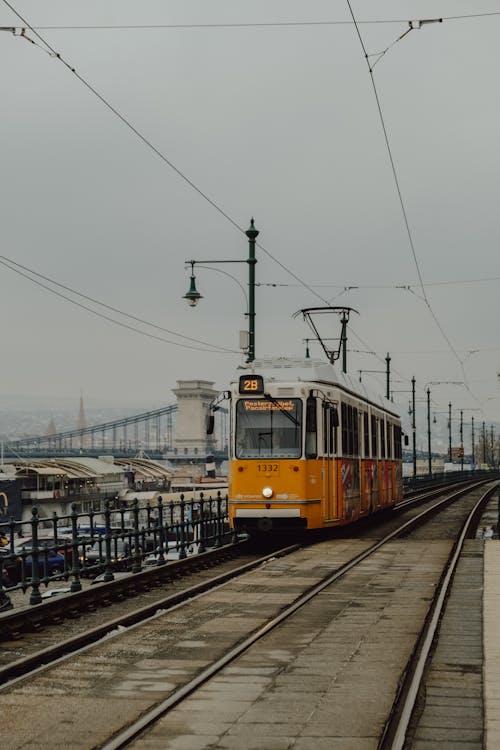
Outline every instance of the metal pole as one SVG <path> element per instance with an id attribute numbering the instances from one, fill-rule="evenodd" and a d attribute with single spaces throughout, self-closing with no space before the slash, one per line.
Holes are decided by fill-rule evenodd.
<path id="1" fill-rule="evenodd" d="M 482 430 L 483 450 L 483 464 L 486 464 L 486 436 L 485 427 L 485 423 L 483 420 L 482 425 Z"/>
<path id="2" fill-rule="evenodd" d="M 463 410 L 460 410 L 460 431 L 461 453 L 461 471 L 463 471 L 464 459 L 463 435 Z"/>
<path id="3" fill-rule="evenodd" d="M 430 388 L 427 388 L 427 416 L 428 438 L 428 474 L 432 476 L 432 470 L 431 449 L 431 432 L 430 409 Z"/>
<path id="4" fill-rule="evenodd" d="M 248 325 L 249 339 L 247 362 L 253 362 L 255 358 L 255 265 L 257 261 L 255 257 L 255 241 L 260 232 L 254 226 L 254 219 L 252 218 L 250 224 L 250 228 L 245 232 L 248 238 L 249 250 L 249 256 L 247 262 L 249 266 L 249 279 L 248 283 L 249 293 Z"/>
<path id="5" fill-rule="evenodd" d="M 386 358 L 386 397 L 389 401 L 390 397 L 390 366 L 391 358 L 389 354 L 390 353 L 387 353 Z"/>
<path id="6" fill-rule="evenodd" d="M 474 432 L 474 418 L 472 415 L 471 426 L 471 432 L 472 452 L 472 468 L 474 471 L 475 467 L 475 453 Z"/>
<path id="7" fill-rule="evenodd" d="M 342 371 L 347 374 L 347 333 L 346 333 L 348 317 L 343 310 L 341 324 L 342 322 L 341 336 L 342 358 Z"/>
<path id="8" fill-rule="evenodd" d="M 449 450 L 448 448 L 449 461 L 452 462 L 452 434 L 451 430 L 452 416 L 452 406 L 451 402 L 449 402 L 448 413 L 449 413 L 448 420 L 448 426 Z"/>
<path id="9" fill-rule="evenodd" d="M 495 462 L 494 455 L 494 429 L 492 424 L 490 429 L 491 439 L 491 462 L 493 469 L 494 467 Z"/>
<path id="10" fill-rule="evenodd" d="M 413 476 L 416 477 L 417 470 L 416 459 L 416 433 L 415 410 L 415 405 L 416 401 L 415 396 L 415 386 L 416 382 L 415 377 L 412 377 L 412 439 L 413 461 Z"/>

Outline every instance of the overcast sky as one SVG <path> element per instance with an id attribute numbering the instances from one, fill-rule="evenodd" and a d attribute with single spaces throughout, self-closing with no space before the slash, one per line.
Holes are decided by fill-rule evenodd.
<path id="1" fill-rule="evenodd" d="M 351 20 L 347 2 L 326 0 L 168 0 L 73 0 L 13 0 L 13 6 L 90 85 L 244 230 L 253 214 L 264 249 L 314 290 L 309 290 L 259 248 L 256 281 L 274 285 L 257 287 L 256 355 L 301 355 L 309 329 L 292 313 L 327 300 L 357 308 L 349 333 L 349 372 L 384 369 L 385 352 L 391 352 L 396 391 L 406 391 L 414 374 L 421 398 L 426 382 L 466 381 L 467 385 L 431 385 L 434 411 L 446 410 L 449 401 L 479 419 L 500 420 L 499 163 L 500 104 L 498 89 L 500 15 L 444 21 L 411 31 L 381 58 L 373 70 L 424 287 L 423 291 L 407 234 L 368 71 L 355 27 L 348 23 L 333 25 L 95 30 L 43 29 L 49 26 L 216 24 Z M 246 259 L 247 238 L 119 120 L 60 60 L 22 38 L 3 31 L 0 35 L 2 159 L 0 185 L 2 256 L 114 308 L 185 336 L 237 351 L 239 330 L 246 327 L 244 293 L 230 278 L 214 270 L 197 269 L 197 285 L 204 298 L 193 310 L 181 299 L 189 287 L 185 259 Z M 138 403 L 169 404 L 177 379 L 204 378 L 224 389 L 242 356 L 188 349 L 145 336 L 98 317 L 0 265 L 3 362 L 0 395 L 4 404 L 15 395 L 80 398 Z M 407 20 L 498 11 L 497 3 L 459 0 L 423 2 L 351 0 L 359 21 L 401 19 L 399 23 L 360 24 L 359 29 L 369 54 L 384 50 L 408 28 Z M 62 293 L 122 323 L 171 341 L 189 342 L 115 313 L 58 288 Z M 23 26 L 14 13 L 0 0 L 0 26 Z M 219 266 L 246 285 L 247 265 Z M 364 374 L 370 387 L 384 389 L 384 375 Z M 409 393 L 394 394 L 406 411 Z M 324 335 L 338 336 L 337 319 Z"/>

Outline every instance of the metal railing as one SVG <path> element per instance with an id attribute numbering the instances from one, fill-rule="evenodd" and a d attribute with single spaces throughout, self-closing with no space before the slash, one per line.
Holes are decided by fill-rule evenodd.
<path id="1" fill-rule="evenodd" d="M 431 475 L 425 474 L 408 477 L 403 477 L 403 487 L 405 491 L 409 491 L 444 484 L 460 481 L 487 478 L 494 480 L 500 477 L 500 472 L 492 470 L 472 470 L 464 471 L 458 470 L 456 471 L 451 471 L 435 473 Z"/>
<path id="2" fill-rule="evenodd" d="M 227 511 L 227 497 L 218 492 L 213 496 L 205 496 L 201 493 L 199 499 L 187 499 L 183 494 L 178 501 L 164 502 L 161 496 L 155 502 L 140 506 L 136 498 L 127 506 L 115 508 L 113 500 L 105 499 L 103 512 L 92 511 L 79 513 L 75 502 L 69 515 L 58 515 L 55 511 L 50 519 L 40 517 L 37 508 L 33 507 L 30 521 L 15 521 L 0 524 L 0 610 L 10 608 L 9 592 L 20 590 L 29 592 L 29 603 L 33 605 L 41 603 L 43 599 L 40 588 L 55 580 L 70 582 L 70 592 L 82 590 L 81 578 L 102 575 L 103 581 L 113 581 L 117 572 L 127 571 L 138 574 L 144 567 L 163 565 L 174 559 L 183 559 L 192 554 L 204 552 L 208 548 L 220 547 L 231 540 Z"/>

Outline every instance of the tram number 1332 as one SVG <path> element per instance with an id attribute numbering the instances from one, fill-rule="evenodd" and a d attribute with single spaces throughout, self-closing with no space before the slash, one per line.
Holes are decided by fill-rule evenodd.
<path id="1" fill-rule="evenodd" d="M 279 469 L 278 464 L 274 463 L 260 463 L 257 465 L 257 469 L 258 473 L 270 473 L 274 472 L 277 473 Z"/>

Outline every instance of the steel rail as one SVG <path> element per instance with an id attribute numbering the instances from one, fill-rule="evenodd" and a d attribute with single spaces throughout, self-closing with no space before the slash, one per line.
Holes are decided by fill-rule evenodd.
<path id="1" fill-rule="evenodd" d="M 16 682 L 24 679 L 63 660 L 92 647 L 104 638 L 114 633 L 119 634 L 119 628 L 130 629 L 144 624 L 184 604 L 187 600 L 191 601 L 223 585 L 229 581 L 252 570 L 266 562 L 277 557 L 285 556 L 299 549 L 299 545 L 293 545 L 278 550 L 205 581 L 163 598 L 125 615 L 115 618 L 84 632 L 74 636 L 0 668 L 0 692 L 10 687 Z"/>
<path id="2" fill-rule="evenodd" d="M 24 609 L 12 609 L 0 614 L 0 639 L 5 636 L 9 639 L 22 632 L 35 630 L 65 619 L 78 617 L 81 612 L 86 612 L 90 608 L 96 608 L 117 597 L 133 595 L 139 591 L 154 587 L 177 575 L 191 572 L 201 566 L 217 564 L 220 560 L 232 555 L 243 553 L 249 546 L 249 541 L 241 541 L 236 544 L 228 544 L 218 548 L 177 561 L 143 570 L 125 577 L 86 588 L 81 591 L 66 594 L 43 602 L 35 607 L 31 606 Z M 458 486 L 465 486 L 465 483 L 455 483 L 446 487 L 434 488 L 403 500 L 392 508 L 392 512 L 398 512 L 421 502 L 427 502 Z"/>
<path id="3" fill-rule="evenodd" d="M 425 521 L 427 517 L 484 483 L 483 481 L 459 490 L 414 517 L 339 568 L 335 573 L 327 575 L 320 583 L 313 586 L 290 605 L 215 662 L 201 672 L 194 678 L 177 690 L 106 743 L 99 746 L 98 750 L 121 750 L 153 724 L 161 717 L 204 684 L 258 641 L 310 601 L 326 588 L 344 576 L 351 570 L 373 554 L 384 545 Z"/>
<path id="4" fill-rule="evenodd" d="M 35 653 L 17 660 L 0 668 L 0 692 L 19 681 L 91 647 L 120 627 L 130 628 L 153 619 L 160 608 L 163 613 L 183 604 L 189 598 L 193 599 L 210 591 L 236 577 L 250 571 L 273 557 L 286 555 L 298 549 L 300 545 L 293 545 L 282 549 L 273 550 L 270 554 L 213 578 L 157 600 L 145 606 L 45 648 Z M 160 576 L 171 578 L 182 571 L 195 570 L 205 563 L 213 563 L 215 555 L 218 561 L 220 554 L 224 557 L 248 546 L 248 542 L 235 544 L 150 570 L 108 583 L 103 583 L 75 594 L 69 594 L 47 602 L 38 609 L 15 613 L 8 612 L 0 621 L 0 630 L 3 618 L 4 630 L 16 632 L 25 629 L 37 630 L 47 619 L 52 623 L 62 610 L 66 617 L 74 617 L 80 607 L 94 604 L 99 595 L 108 603 L 112 595 L 121 595 L 126 585 L 135 591 L 139 588 L 147 588 L 148 575 L 154 580 Z M 442 488 L 428 493 L 395 506 L 394 511 L 404 510 L 426 499 L 431 500 L 443 492 Z M 451 496 L 447 495 L 441 502 L 419 515 L 417 519 L 435 511 L 443 504 L 449 503 L 458 495 L 467 491 L 462 485 L 460 490 Z M 405 530 L 406 524 L 384 540 L 376 543 L 365 552 L 370 555 L 384 543 Z M 364 558 L 360 556 L 340 567 L 336 573 L 338 578 Z"/>
<path id="5" fill-rule="evenodd" d="M 428 661 L 431 648 L 437 632 L 446 601 L 465 541 L 472 523 L 479 511 L 497 489 L 497 485 L 486 491 L 478 501 L 470 512 L 464 523 L 448 560 L 446 571 L 439 584 L 428 616 L 410 662 L 412 669 L 408 670 L 393 708 L 378 746 L 382 750 L 386 748 L 392 750 L 402 750 L 405 742 L 407 733 L 423 678 L 426 665 Z"/>

